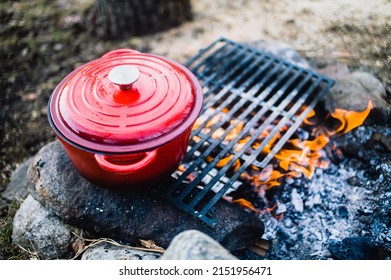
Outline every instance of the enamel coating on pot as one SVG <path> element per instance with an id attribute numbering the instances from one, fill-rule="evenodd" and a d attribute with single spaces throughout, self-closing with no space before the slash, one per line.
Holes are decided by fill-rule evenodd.
<path id="1" fill-rule="evenodd" d="M 78 172 L 86 179 L 96 185 L 104 188 L 119 191 L 135 190 L 150 187 L 159 183 L 168 178 L 177 168 L 182 160 L 187 148 L 191 131 L 191 126 L 187 131 L 172 141 L 156 149 L 156 156 L 153 161 L 143 168 L 133 173 L 125 174 L 121 172 L 109 171 L 102 168 L 97 162 L 95 157 L 96 153 L 88 151 L 78 148 L 56 135 L 63 145 L 66 151 Z M 135 154 L 121 155 L 106 155 L 109 160 L 114 160 L 119 158 L 125 164 L 127 157 L 133 162 Z"/>
<path id="2" fill-rule="evenodd" d="M 83 177 L 98 186 L 115 190 L 131 190 L 150 187 L 159 183 L 170 176 L 178 167 L 186 152 L 193 126 L 202 109 L 203 99 L 203 93 L 200 83 L 188 69 L 174 61 L 159 56 L 143 54 L 133 50 L 124 49 L 110 52 L 95 61 L 90 62 L 73 71 L 57 86 L 49 100 L 48 109 L 48 118 L 53 131 L 64 147 L 75 167 Z M 106 78 L 111 70 L 122 63 L 129 65 L 137 60 L 141 75 L 126 92 L 121 89 L 115 89 Z M 154 65 L 161 60 L 164 67 L 168 67 L 169 72 L 159 70 L 162 75 L 157 75 L 153 83 L 153 90 L 157 98 L 162 97 L 162 104 L 158 102 L 160 114 L 154 114 L 156 101 L 151 93 L 150 81 L 146 77 L 147 66 L 151 66 L 150 59 Z M 111 105 L 111 111 L 100 111 L 98 119 L 93 120 L 98 124 L 94 127 L 90 126 L 91 112 Z M 92 65 L 97 65 L 100 74 L 90 76 L 93 81 L 83 80 Z M 91 91 L 98 94 L 100 103 L 91 102 L 85 99 L 95 96 L 86 94 L 82 90 Z M 70 99 L 66 95 L 62 98 L 58 97 L 63 93 L 64 86 L 68 94 L 81 93 L 81 98 L 77 97 Z M 118 121 L 110 120 L 115 113 L 123 111 Z M 146 119 L 140 116 L 133 117 L 133 112 L 145 112 Z M 84 111 L 87 118 L 75 123 Z M 118 125 L 117 134 L 111 132 L 110 128 Z M 163 77 L 165 82 L 161 85 L 155 82 Z M 66 87 L 72 85 L 78 85 L 70 91 Z M 66 115 L 78 109 L 77 115 Z M 106 96 L 109 92 L 114 92 L 111 99 Z M 81 83 L 73 84 L 74 79 L 80 79 Z M 91 133 L 87 130 L 102 127 Z M 98 88 L 103 83 L 104 93 Z M 95 104 L 95 108 L 83 107 Z M 130 108 L 139 103 L 141 107 Z M 86 132 L 78 129 L 79 124 Z M 139 127 L 132 131 L 132 125 Z M 163 89 L 167 94 L 159 94 Z M 65 111 L 60 110 L 65 103 Z M 110 130 L 109 137 L 104 136 Z M 176 98 L 174 103 L 170 96 Z M 189 94 L 193 95 L 189 100 Z"/>
<path id="3" fill-rule="evenodd" d="M 52 122 L 58 131 L 73 143 L 91 150 L 97 150 L 107 153 L 124 153 L 150 150 L 172 140 L 185 131 L 196 119 L 201 111 L 203 95 L 198 81 L 192 73 L 185 67 L 171 60 L 156 55 L 144 54 L 132 51 L 121 50 L 111 52 L 74 70 L 56 87 L 49 101 Z M 125 65 L 137 67 L 141 75 L 129 90 L 121 90 L 107 78 L 110 71 L 116 67 Z"/>

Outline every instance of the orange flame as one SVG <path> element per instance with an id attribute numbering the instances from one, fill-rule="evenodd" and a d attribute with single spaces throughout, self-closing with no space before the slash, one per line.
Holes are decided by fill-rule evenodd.
<path id="1" fill-rule="evenodd" d="M 370 100 L 367 107 L 364 111 L 360 112 L 341 110 L 343 109 L 336 109 L 331 115 L 333 118 L 338 119 L 341 123 L 341 124 L 336 130 L 333 134 L 335 133 L 339 133 L 344 134 L 361 125 L 365 120 L 373 107 L 372 101 Z"/>
<path id="2" fill-rule="evenodd" d="M 253 204 L 249 201 L 243 198 L 238 198 L 240 199 L 235 199 L 231 201 L 232 203 L 237 204 L 240 206 L 244 208 L 250 209 L 251 211 L 258 212 L 259 210 L 255 208 Z"/>
<path id="3" fill-rule="evenodd" d="M 309 180 L 313 175 L 316 167 L 321 168 L 327 168 L 329 165 L 329 161 L 324 158 L 324 153 L 323 149 L 329 142 L 329 136 L 337 133 L 344 134 L 359 126 L 364 122 L 373 106 L 370 100 L 367 107 L 363 112 L 348 111 L 340 109 L 336 109 L 334 113 L 331 114 L 332 117 L 339 120 L 342 124 L 334 131 L 329 131 L 320 133 L 312 140 L 306 140 L 302 141 L 299 139 L 295 139 L 288 141 L 295 149 L 281 149 L 274 157 L 280 160 L 279 166 L 286 171 L 292 170 L 304 174 Z M 311 122 L 307 120 L 315 114 L 312 110 L 307 117 L 305 123 L 310 124 Z"/>
<path id="4" fill-rule="evenodd" d="M 269 213 L 273 211 L 278 207 L 278 203 L 275 203 L 274 205 L 263 210 L 257 209 L 251 202 L 247 200 L 242 198 L 236 199 L 231 199 L 225 198 L 232 203 L 236 204 L 242 207 L 250 210 L 259 214 Z"/>
<path id="5" fill-rule="evenodd" d="M 314 116 L 315 116 L 315 111 L 312 109 L 308 115 L 307 115 L 303 121 L 306 124 L 311 125 L 315 125 L 315 122 L 311 121 L 310 118 Z"/>
<path id="6" fill-rule="evenodd" d="M 327 160 L 322 159 L 323 154 L 322 150 L 329 141 L 329 139 L 326 135 L 322 134 L 311 140 L 307 140 L 301 141 L 298 139 L 287 141 L 297 149 L 281 149 L 274 157 L 280 160 L 280 167 L 286 171 L 292 170 L 303 174 L 310 179 L 313 175 L 316 167 L 320 167 L 324 168 L 328 167 L 329 163 Z M 292 173 L 295 175 L 297 173 Z"/>
<path id="7" fill-rule="evenodd" d="M 281 185 L 281 178 L 285 176 L 289 178 L 294 177 L 298 178 L 303 175 L 309 179 L 313 176 L 316 168 L 327 168 L 331 162 L 326 158 L 326 153 L 324 149 L 330 140 L 330 136 L 337 134 L 344 134 L 363 124 L 373 107 L 372 101 L 369 101 L 366 109 L 362 112 L 348 111 L 340 109 L 336 109 L 329 117 L 336 119 L 340 122 L 339 126 L 333 130 L 323 127 L 315 127 L 316 121 L 310 118 L 315 117 L 315 111 L 312 109 L 303 122 L 308 125 L 313 127 L 312 135 L 312 139 L 307 140 L 295 139 L 289 140 L 286 145 L 275 154 L 279 166 L 281 171 L 274 169 L 272 163 L 260 170 L 256 165 L 251 165 L 251 169 L 243 172 L 240 176 L 241 180 L 248 182 L 254 189 L 258 196 L 262 196 L 267 191 L 274 187 Z M 243 198 L 234 199 L 226 197 L 230 202 L 240 205 L 242 207 L 261 214 L 273 211 L 277 207 L 278 203 L 263 210 L 257 209 L 253 203 Z M 246 123 L 242 121 L 231 120 L 229 125 L 235 125 L 233 129 L 225 136 L 224 141 L 231 141 L 237 138 Z M 270 153 L 275 145 L 288 128 L 284 126 L 269 142 L 264 148 L 262 153 Z M 269 125 L 252 145 L 251 149 L 258 149 L 262 140 L 269 136 L 273 126 Z M 241 151 L 245 145 L 251 138 L 251 136 L 245 136 L 237 142 L 234 148 L 235 153 Z M 221 168 L 227 165 L 233 158 L 235 154 L 230 154 L 217 162 L 216 167 Z M 217 114 L 207 123 L 204 129 L 210 132 L 210 128 L 223 118 Z M 226 131 L 220 127 L 212 134 L 212 138 L 216 139 L 222 137 Z M 241 166 L 241 162 L 238 158 L 234 163 L 232 168 L 233 172 L 237 172 Z M 211 162 L 215 158 L 208 156 L 206 161 Z M 202 124 L 197 122 L 195 128 L 199 127 Z M 224 108 L 223 113 L 229 110 Z M 280 215 L 276 218 L 284 217 Z"/>

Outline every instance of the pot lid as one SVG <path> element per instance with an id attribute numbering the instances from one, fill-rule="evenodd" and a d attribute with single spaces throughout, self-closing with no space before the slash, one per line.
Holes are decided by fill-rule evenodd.
<path id="1" fill-rule="evenodd" d="M 125 49 L 111 51 L 100 58 L 81 66 L 68 75 L 55 89 L 49 103 L 49 118 L 53 128 L 67 141 L 86 149 L 103 152 L 132 152 L 155 148 L 177 137 L 190 127 L 199 115 L 202 105 L 202 90 L 195 76 L 185 67 L 171 60 L 158 56 Z"/>

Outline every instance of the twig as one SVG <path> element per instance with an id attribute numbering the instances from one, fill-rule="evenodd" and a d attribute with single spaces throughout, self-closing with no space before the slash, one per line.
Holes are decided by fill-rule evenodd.
<path id="1" fill-rule="evenodd" d="M 29 256 L 30 254 L 30 259 L 33 259 L 34 258 L 38 260 L 40 259 L 38 253 L 36 252 L 32 252 L 29 250 L 18 244 L 17 246 L 23 251 L 27 253 Z"/>
<path id="2" fill-rule="evenodd" d="M 270 247 L 270 245 L 269 241 L 265 239 L 261 239 L 261 240 L 248 247 L 249 250 L 257 254 L 258 255 L 263 257 L 266 254 Z"/>
<path id="3" fill-rule="evenodd" d="M 150 248 L 138 247 L 126 245 L 121 244 L 113 240 L 108 238 L 90 239 L 79 236 L 79 235 L 72 231 L 72 234 L 76 236 L 78 238 L 82 240 L 87 242 L 91 242 L 91 243 L 79 250 L 72 259 L 76 259 L 77 258 L 84 252 L 89 248 L 101 243 L 107 243 L 120 247 L 128 249 L 139 250 L 150 252 L 160 253 L 164 253 L 166 251 L 163 249 L 154 249 Z"/>

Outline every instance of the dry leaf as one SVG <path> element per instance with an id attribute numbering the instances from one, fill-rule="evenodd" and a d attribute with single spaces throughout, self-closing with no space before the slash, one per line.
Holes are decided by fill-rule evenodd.
<path id="1" fill-rule="evenodd" d="M 160 250 L 164 251 L 165 250 L 161 247 L 157 245 L 156 244 L 153 240 L 144 240 L 140 239 L 141 245 L 145 247 L 145 248 L 152 249 Z"/>
<path id="2" fill-rule="evenodd" d="M 84 239 L 77 238 L 71 245 L 74 253 L 76 253 L 76 254 L 80 252 L 84 251 L 85 246 L 86 248 L 86 243 Z"/>

